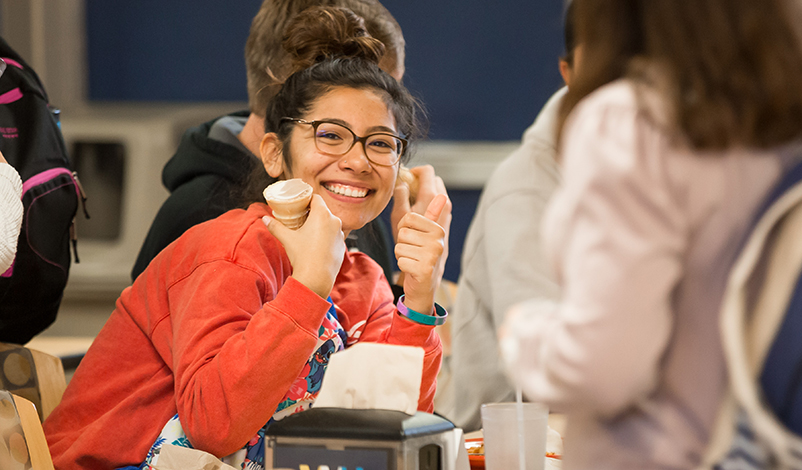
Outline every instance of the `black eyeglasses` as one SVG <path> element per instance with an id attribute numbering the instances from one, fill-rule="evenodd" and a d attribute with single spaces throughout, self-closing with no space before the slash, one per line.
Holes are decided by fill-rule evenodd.
<path id="1" fill-rule="evenodd" d="M 358 141 L 362 144 L 366 157 L 371 163 L 381 166 L 394 166 L 403 154 L 408 143 L 406 139 L 389 133 L 379 132 L 362 137 L 358 136 L 350 129 L 343 125 L 325 120 L 317 121 L 308 121 L 301 119 L 285 117 L 280 120 L 283 121 L 313 126 L 315 147 L 322 152 L 334 156 L 340 156 L 346 154 Z"/>

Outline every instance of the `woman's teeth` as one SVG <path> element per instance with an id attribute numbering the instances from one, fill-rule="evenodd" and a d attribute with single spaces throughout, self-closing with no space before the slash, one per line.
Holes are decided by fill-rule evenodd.
<path id="1" fill-rule="evenodd" d="M 350 197 L 358 198 L 362 198 L 366 197 L 369 191 L 366 189 L 356 188 L 348 186 L 337 184 L 324 184 L 324 187 L 329 191 L 336 194 L 345 196 Z"/>

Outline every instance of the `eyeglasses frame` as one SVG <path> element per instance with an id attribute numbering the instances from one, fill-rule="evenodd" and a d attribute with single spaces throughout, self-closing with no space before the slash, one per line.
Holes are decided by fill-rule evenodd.
<path id="1" fill-rule="evenodd" d="M 298 118 L 283 117 L 279 121 L 311 125 L 313 129 L 315 146 L 318 151 L 334 156 L 341 156 L 347 154 L 358 142 L 362 144 L 365 156 L 371 164 L 384 167 L 391 167 L 397 164 L 406 151 L 408 144 L 408 140 L 396 135 L 386 132 L 375 132 L 363 137 L 359 136 L 350 128 L 340 123 L 327 120 L 317 120 L 309 121 Z M 319 148 L 317 144 L 317 138 L 316 134 L 319 126 L 324 123 L 337 125 L 349 131 L 353 135 L 353 140 L 349 148 L 341 154 L 336 155 Z M 391 164 L 378 163 L 373 161 L 368 155 L 366 144 L 367 139 L 377 135 L 383 135 L 391 137 L 400 141 L 402 145 L 402 151 L 397 153 L 397 159 Z"/>

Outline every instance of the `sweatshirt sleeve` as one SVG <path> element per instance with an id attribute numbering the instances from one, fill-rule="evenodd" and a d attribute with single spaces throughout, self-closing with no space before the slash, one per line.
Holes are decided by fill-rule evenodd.
<path id="1" fill-rule="evenodd" d="M 533 173 L 532 185 L 524 190 L 509 192 L 490 203 L 485 211 L 482 244 L 488 260 L 486 277 L 491 295 L 493 324 L 497 326 L 503 324 L 504 316 L 511 305 L 523 300 L 534 297 L 553 299 L 559 298 L 559 289 L 554 280 L 542 249 L 540 237 L 540 224 L 545 207 L 556 186 L 556 181 L 548 177 L 551 169 L 539 163 L 547 157 L 534 154 L 545 150 L 529 146 L 520 150 L 532 152 L 532 161 L 539 161 Z"/>
<path id="2" fill-rule="evenodd" d="M 292 278 L 288 278 L 272 300 L 262 305 L 265 293 L 277 287 L 267 285 L 265 279 L 253 271 L 228 261 L 220 260 L 199 265 L 190 275 L 171 286 L 168 292 L 171 312 L 172 348 L 176 403 L 183 427 L 193 445 L 219 456 L 228 455 L 241 448 L 269 419 L 314 350 L 318 339 L 317 331 L 330 304 Z"/>
<path id="3" fill-rule="evenodd" d="M 434 408 L 434 398 L 436 387 L 436 378 L 440 369 L 442 357 L 442 346 L 440 340 L 433 326 L 418 324 L 397 313 L 389 285 L 382 278 L 374 288 L 377 294 L 374 298 L 374 306 L 358 341 L 374 342 L 397 345 L 416 346 L 424 349 L 423 371 L 418 406 L 418 410 L 426 412 L 432 412 Z"/>
<path id="4" fill-rule="evenodd" d="M 22 182 L 18 173 L 12 166 L 6 163 L 0 163 L 0 213 L 2 217 L 0 227 L 0 273 L 5 272 L 14 262 L 23 214 L 23 205 L 21 200 L 22 192 Z"/>
<path id="5" fill-rule="evenodd" d="M 583 411 L 610 417 L 638 400 L 653 388 L 658 377 L 659 363 L 672 331 L 672 293 L 682 274 L 682 263 L 687 237 L 686 221 L 672 195 L 661 154 L 666 141 L 657 129 L 638 112 L 635 104 L 611 104 L 592 99 L 575 110 L 564 140 L 564 184 L 552 199 L 544 221 L 544 236 L 563 289 L 561 301 L 533 300 L 515 307 L 505 323 L 501 344 L 508 371 L 522 386 L 529 399 L 548 403 L 556 411 Z"/>

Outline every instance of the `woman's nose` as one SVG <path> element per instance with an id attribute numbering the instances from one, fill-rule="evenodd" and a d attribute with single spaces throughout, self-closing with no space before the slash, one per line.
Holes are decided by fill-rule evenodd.
<path id="1" fill-rule="evenodd" d="M 348 169 L 359 173 L 360 172 L 364 173 L 372 171 L 372 165 L 367 157 L 365 148 L 361 142 L 357 142 L 346 154 L 341 157 L 340 162 L 341 168 Z"/>

